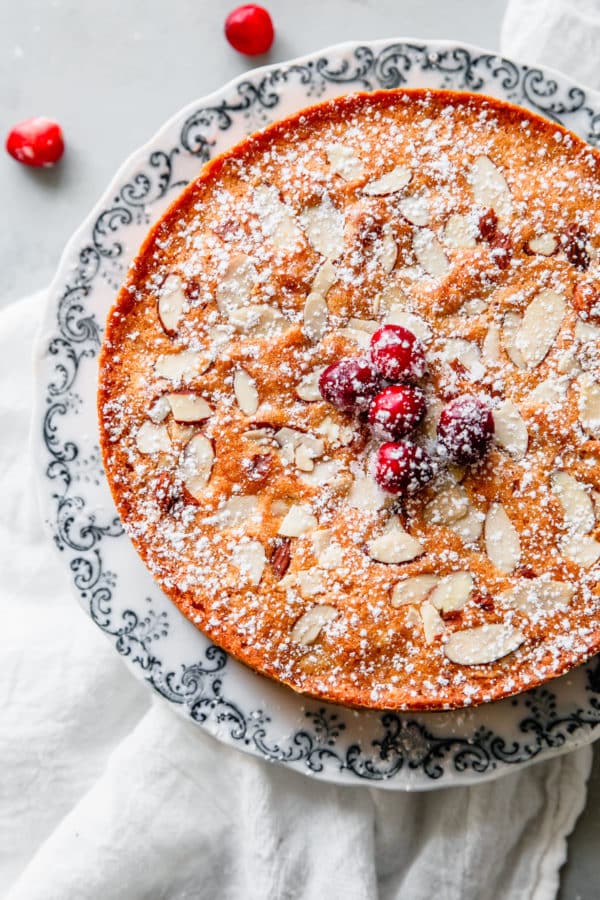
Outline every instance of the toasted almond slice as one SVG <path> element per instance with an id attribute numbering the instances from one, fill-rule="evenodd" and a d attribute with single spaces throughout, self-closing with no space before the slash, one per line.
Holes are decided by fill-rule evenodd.
<path id="1" fill-rule="evenodd" d="M 448 612 L 461 609 L 467 602 L 472 592 L 474 583 L 472 575 L 468 572 L 456 572 L 441 578 L 438 585 L 435 587 L 429 597 L 429 602 L 438 610 L 442 612 Z"/>
<path id="2" fill-rule="evenodd" d="M 370 475 L 355 477 L 348 496 L 348 503 L 351 507 L 362 510 L 374 512 L 389 505 L 393 501 L 391 495 L 381 490 L 375 481 Z"/>
<path id="3" fill-rule="evenodd" d="M 328 484 L 334 480 L 339 474 L 343 464 L 338 460 L 329 460 L 314 464 L 309 471 L 302 472 L 299 476 L 304 483 L 313 486 L 323 486 Z"/>
<path id="4" fill-rule="evenodd" d="M 348 327 L 337 330 L 336 334 L 358 344 L 361 348 L 365 349 L 369 348 L 371 335 L 362 329 Z"/>
<path id="5" fill-rule="evenodd" d="M 229 322 L 239 332 L 257 337 L 272 336 L 282 332 L 288 328 L 290 324 L 289 320 L 283 316 L 281 312 L 266 304 L 251 304 L 233 310 L 229 315 Z"/>
<path id="6" fill-rule="evenodd" d="M 470 249 L 475 247 L 478 230 L 475 220 L 471 217 L 457 214 L 454 214 L 449 217 L 444 230 L 444 242 L 449 246 L 453 248 L 463 248 Z"/>
<path id="7" fill-rule="evenodd" d="M 140 427 L 136 433 L 135 439 L 137 448 L 139 452 L 145 455 L 171 451 L 172 447 L 166 426 L 146 421 Z"/>
<path id="8" fill-rule="evenodd" d="M 295 388 L 296 395 L 301 399 L 307 402 L 317 401 L 322 399 L 319 388 L 319 377 L 326 367 L 319 367 L 306 374 Z"/>
<path id="9" fill-rule="evenodd" d="M 498 325 L 492 322 L 489 327 L 482 346 L 482 357 L 485 362 L 489 364 L 493 364 L 500 361 L 500 330 Z"/>
<path id="10" fill-rule="evenodd" d="M 432 330 L 428 323 L 421 316 L 411 312 L 400 306 L 392 306 L 383 321 L 383 324 L 395 324 L 404 327 L 413 333 L 420 341 L 427 342 L 432 337 Z"/>
<path id="11" fill-rule="evenodd" d="M 250 519 L 256 516 L 259 510 L 259 497 L 256 495 L 234 495 L 228 499 L 220 509 L 213 515 L 204 520 L 208 524 L 214 524 L 222 527 L 233 528 L 243 524 Z"/>
<path id="12" fill-rule="evenodd" d="M 318 519 L 313 515 L 309 506 L 305 504 L 293 504 L 288 511 L 280 525 L 278 530 L 278 534 L 289 537 L 298 537 L 308 532 L 315 530 L 318 526 Z"/>
<path id="13" fill-rule="evenodd" d="M 316 343 L 321 339 L 327 327 L 329 311 L 326 301 L 322 294 L 316 293 L 310 293 L 305 302 L 303 315 L 304 325 L 304 332 L 310 340 Z"/>
<path id="14" fill-rule="evenodd" d="M 527 450 L 529 438 L 526 424 L 515 404 L 509 399 L 500 403 L 493 411 L 496 444 L 507 451 L 510 455 L 517 459 L 523 458 Z"/>
<path id="15" fill-rule="evenodd" d="M 344 216 L 334 205 L 329 195 L 325 194 L 319 204 L 306 208 L 300 217 L 303 226 L 307 235 L 308 240 L 313 249 L 330 260 L 334 260 L 340 256 L 344 248 Z"/>
<path id="16" fill-rule="evenodd" d="M 578 534 L 572 538 L 570 538 L 561 543 L 560 549 L 563 556 L 584 568 L 589 568 L 597 562 L 600 557 L 600 543 L 590 536 Z"/>
<path id="17" fill-rule="evenodd" d="M 566 391 L 566 385 L 563 380 L 558 380 L 553 377 L 549 377 L 535 387 L 528 397 L 526 402 L 555 404 L 561 402 L 564 398 Z"/>
<path id="18" fill-rule="evenodd" d="M 559 241 L 557 235 L 547 232 L 537 237 L 530 239 L 527 243 L 527 248 L 530 253 L 548 257 L 554 255 L 557 251 L 559 247 Z"/>
<path id="19" fill-rule="evenodd" d="M 350 318 L 348 324 L 350 328 L 364 331 L 370 335 L 372 335 L 380 327 L 380 323 L 376 320 L 354 318 Z"/>
<path id="20" fill-rule="evenodd" d="M 236 545 L 232 554 L 232 561 L 239 570 L 243 582 L 248 583 L 253 586 L 259 586 L 267 560 L 263 545 L 257 540 L 251 540 Z"/>
<path id="21" fill-rule="evenodd" d="M 394 585 L 391 596 L 391 606 L 398 607 L 411 604 L 418 604 L 425 600 L 440 580 L 439 576 L 432 574 L 425 574 L 423 575 L 411 576 Z"/>
<path id="22" fill-rule="evenodd" d="M 505 351 L 515 366 L 522 369 L 526 368 L 526 362 L 521 352 L 516 345 L 516 337 L 519 332 L 522 322 L 521 316 L 515 312 L 509 312 L 504 315 L 502 331 L 502 343 Z"/>
<path id="23" fill-rule="evenodd" d="M 433 277 L 439 278 L 444 276 L 448 273 L 450 266 L 443 248 L 436 236 L 430 229 L 421 229 L 413 233 L 413 247 L 418 263 L 425 269 L 426 273 Z"/>
<path id="24" fill-rule="evenodd" d="M 366 184 L 361 193 L 371 196 L 378 196 L 397 192 L 406 187 L 410 182 L 412 178 L 412 172 L 409 168 L 402 166 L 398 166 L 381 176 L 381 177 Z"/>
<path id="25" fill-rule="evenodd" d="M 316 293 L 326 297 L 329 290 L 337 280 L 337 272 L 333 262 L 329 259 L 325 259 L 319 267 L 315 275 L 311 288 L 311 293 Z"/>
<path id="26" fill-rule="evenodd" d="M 353 427 L 349 425 L 340 425 L 335 422 L 327 415 L 316 428 L 317 433 L 323 436 L 333 447 L 348 446 L 353 441 L 355 434 Z"/>
<path id="27" fill-rule="evenodd" d="M 464 517 L 467 513 L 470 505 L 468 497 L 463 487 L 456 483 L 440 490 L 433 499 L 424 509 L 424 516 L 426 521 L 432 524 L 449 524 Z"/>
<path id="28" fill-rule="evenodd" d="M 393 270 L 398 254 L 398 250 L 394 235 L 389 223 L 385 224 L 383 229 L 381 241 L 381 246 L 378 261 L 385 274 L 389 274 Z"/>
<path id="29" fill-rule="evenodd" d="M 178 470 L 178 474 L 182 479 L 187 490 L 194 498 L 200 500 L 204 494 L 204 490 L 211 476 L 214 460 L 214 451 L 211 441 L 202 434 L 197 434 L 191 438 L 184 449 L 181 463 Z"/>
<path id="30" fill-rule="evenodd" d="M 425 641 L 428 645 L 433 643 L 435 639 L 442 636 L 446 630 L 446 626 L 437 609 L 426 599 L 420 606 L 419 611 L 423 628 Z"/>
<path id="31" fill-rule="evenodd" d="M 485 374 L 485 368 L 481 361 L 481 355 L 478 345 L 472 341 L 468 341 L 461 338 L 450 338 L 443 342 L 438 352 L 440 357 L 447 362 L 458 361 L 467 369 L 467 376 L 470 381 L 479 381 Z"/>
<path id="32" fill-rule="evenodd" d="M 418 227 L 423 227 L 428 225 L 430 220 L 430 214 L 429 205 L 425 197 L 418 197 L 408 196 L 399 201 L 398 206 L 403 217 L 412 224 Z"/>
<path id="33" fill-rule="evenodd" d="M 258 275 L 252 259 L 243 253 L 236 253 L 231 256 L 225 273 L 216 290 L 216 299 L 219 310 L 223 315 L 229 315 L 234 310 L 250 302 L 251 293 L 258 279 Z"/>
<path id="34" fill-rule="evenodd" d="M 568 607 L 575 593 L 575 589 L 572 585 L 553 580 L 546 580 L 541 578 L 522 579 L 513 587 L 500 593 L 497 598 L 500 601 L 505 602 L 529 616 L 551 613 L 558 609 Z"/>
<path id="35" fill-rule="evenodd" d="M 592 500 L 585 487 L 572 476 L 562 470 L 552 474 L 550 479 L 552 490 L 560 502 L 563 509 L 564 523 L 566 529 L 573 534 L 586 534 L 595 526 L 595 514 Z"/>
<path id="36" fill-rule="evenodd" d="M 172 414 L 176 422 L 186 424 L 202 422 L 212 415 L 213 410 L 204 398 L 192 392 L 178 392 L 167 394 L 166 396 L 171 408 Z"/>
<path id="37" fill-rule="evenodd" d="M 345 181 L 354 181 L 363 177 L 365 173 L 365 167 L 354 149 L 346 145 L 338 143 L 331 143 L 326 146 L 326 152 L 331 169 L 334 174 L 339 174 Z"/>
<path id="38" fill-rule="evenodd" d="M 263 232 L 269 237 L 276 248 L 285 252 L 292 252 L 302 246 L 303 241 L 301 229 L 295 216 L 288 206 L 281 199 L 279 191 L 274 185 L 266 184 L 260 184 L 254 190 L 254 206 L 259 216 Z"/>
<path id="39" fill-rule="evenodd" d="M 253 441 L 260 446 L 266 446 L 273 443 L 275 439 L 275 430 L 273 426 L 264 426 L 262 427 L 252 428 L 246 431 L 242 434 L 242 438 Z"/>
<path id="40" fill-rule="evenodd" d="M 470 507 L 466 515 L 460 519 L 448 524 L 447 527 L 451 530 L 467 545 L 473 544 L 478 541 L 483 530 L 484 514 L 480 511 L 473 507 Z"/>
<path id="41" fill-rule="evenodd" d="M 177 331 L 180 318 L 187 300 L 182 285 L 181 277 L 171 274 L 167 276 L 160 289 L 157 306 L 158 317 L 164 330 L 168 335 L 173 336 Z"/>
<path id="42" fill-rule="evenodd" d="M 590 436 L 594 438 L 600 438 L 600 386 L 588 373 L 584 373 L 577 378 L 577 385 L 579 389 L 579 420 L 585 432 Z"/>
<path id="43" fill-rule="evenodd" d="M 164 421 L 171 412 L 171 408 L 168 400 L 165 395 L 162 395 L 155 400 L 148 413 L 149 417 L 154 424 L 159 424 Z"/>
<path id="44" fill-rule="evenodd" d="M 526 364 L 530 368 L 534 368 L 542 362 L 551 348 L 559 331 L 566 312 L 566 302 L 563 296 L 551 290 L 544 290 L 534 298 L 526 309 L 520 326 L 515 337 L 515 348 L 521 352 Z"/>
<path id="45" fill-rule="evenodd" d="M 511 573 L 519 563 L 521 554 L 521 546 L 519 534 L 508 516 L 503 505 L 499 503 L 492 503 L 488 511 L 485 522 L 485 542 L 487 555 L 494 566 L 505 574 Z"/>
<path id="46" fill-rule="evenodd" d="M 475 202 L 481 206 L 493 209 L 500 218 L 508 218 L 512 213 L 512 196 L 506 180 L 503 174 L 495 164 L 486 156 L 479 156 L 472 165 L 469 176 Z"/>
<path id="47" fill-rule="evenodd" d="M 368 542 L 367 548 L 369 556 L 375 561 L 383 563 L 400 563 L 412 560 L 424 552 L 424 547 L 403 528 L 398 518 L 394 516 L 390 520 L 382 534 Z"/>
<path id="48" fill-rule="evenodd" d="M 175 382 L 182 381 L 187 381 L 202 373 L 207 370 L 210 364 L 210 357 L 202 353 L 187 351 L 171 354 L 166 354 L 159 356 L 154 366 L 154 371 L 158 376 Z"/>
<path id="49" fill-rule="evenodd" d="M 234 392 L 240 410 L 246 415 L 254 415 L 259 405 L 259 397 L 255 382 L 247 372 L 243 369 L 238 369 L 235 374 L 233 382 Z"/>
<path id="50" fill-rule="evenodd" d="M 473 298 L 464 301 L 460 309 L 461 314 L 468 316 L 479 315 L 488 310 L 488 303 L 480 298 Z"/>
<path id="51" fill-rule="evenodd" d="M 583 343 L 600 340 L 600 328 L 578 318 L 575 324 L 574 332 L 576 339 Z"/>
<path id="52" fill-rule="evenodd" d="M 334 541 L 321 551 L 318 557 L 318 563 L 320 567 L 328 570 L 333 569 L 339 570 L 344 561 L 345 553 L 344 548 L 338 543 Z"/>
<path id="53" fill-rule="evenodd" d="M 322 628 L 338 616 L 337 610 L 331 606 L 322 604 L 314 606 L 301 616 L 296 622 L 291 633 L 291 641 L 307 646 L 314 644 L 320 636 Z"/>
<path id="54" fill-rule="evenodd" d="M 504 624 L 488 624 L 469 629 L 455 632 L 449 636 L 444 646 L 444 653 L 450 661 L 460 665 L 479 665 L 488 664 L 502 658 L 518 649 L 525 640 L 525 635 L 518 629 L 512 626 Z"/>
<path id="55" fill-rule="evenodd" d="M 330 545 L 333 536 L 331 531 L 328 529 L 319 529 L 310 534 L 310 541 L 313 554 L 317 557 Z"/>

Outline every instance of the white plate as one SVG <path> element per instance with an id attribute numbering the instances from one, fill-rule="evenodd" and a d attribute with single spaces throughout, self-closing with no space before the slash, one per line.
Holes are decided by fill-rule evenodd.
<path id="1" fill-rule="evenodd" d="M 122 166 L 105 194 L 69 243 L 50 290 L 37 357 L 38 477 L 45 519 L 70 575 L 80 603 L 138 676 L 193 721 L 225 743 L 307 774 L 340 783 L 412 790 L 478 782 L 592 741 L 600 719 L 600 658 L 528 694 L 471 710 L 409 715 L 352 710 L 307 700 L 251 672 L 213 645 L 186 620 L 156 586 L 121 529 L 101 467 L 96 420 L 96 360 L 105 318 L 119 285 L 146 232 L 187 181 L 196 176 L 202 163 L 248 134 L 307 105 L 351 91 L 404 86 L 461 89 L 482 92 L 523 105 L 566 125 L 591 143 L 600 143 L 600 95 L 580 88 L 560 74 L 521 65 L 473 47 L 446 43 L 398 40 L 340 45 L 289 63 L 254 70 L 180 112 Z"/>

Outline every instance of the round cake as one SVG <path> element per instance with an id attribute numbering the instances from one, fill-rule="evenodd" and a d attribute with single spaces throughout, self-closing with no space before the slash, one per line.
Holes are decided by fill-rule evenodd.
<path id="1" fill-rule="evenodd" d="M 108 318 L 100 360 L 98 414 L 106 474 L 125 529 L 154 579 L 188 619 L 225 650 L 258 672 L 306 694 L 354 707 L 442 710 L 490 701 L 541 684 L 600 651 L 600 261 L 600 155 L 563 128 L 519 108 L 479 95 L 438 91 L 383 91 L 339 97 L 274 124 L 207 164 L 148 235 Z"/>

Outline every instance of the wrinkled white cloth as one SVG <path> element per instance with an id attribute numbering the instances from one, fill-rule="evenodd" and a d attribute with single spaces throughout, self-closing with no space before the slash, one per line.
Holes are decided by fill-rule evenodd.
<path id="1" fill-rule="evenodd" d="M 327 785 L 243 755 L 216 742 L 151 696 L 127 671 L 111 645 L 78 608 L 70 592 L 67 575 L 42 528 L 35 498 L 33 464 L 27 447 L 33 391 L 31 354 L 44 296 L 37 295 L 0 312 L 0 571 L 3 575 L 0 590 L 0 892 L 11 900 L 295 900 L 321 900 L 326 897 L 362 900 L 553 900 L 566 853 L 566 840 L 584 804 L 592 750 L 588 747 L 479 786 L 413 794 Z M 591 85 L 600 79 L 593 53 L 580 53 L 600 40 L 600 3 L 511 0 L 503 32 L 503 52 L 564 68 Z"/>

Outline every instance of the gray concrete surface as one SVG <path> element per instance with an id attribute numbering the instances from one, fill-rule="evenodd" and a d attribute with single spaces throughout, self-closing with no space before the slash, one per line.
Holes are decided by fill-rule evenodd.
<path id="1" fill-rule="evenodd" d="M 2 139 L 13 122 L 37 113 L 54 117 L 62 123 L 69 146 L 64 164 L 55 170 L 38 172 L 19 166 L 0 151 L 0 304 L 4 304 L 49 282 L 64 244 L 106 185 L 119 163 L 182 105 L 214 89 L 247 68 L 247 61 L 228 47 L 222 36 L 223 17 L 236 3 L 232 0 L 23 0 L 0 0 L 0 135 Z M 457 39 L 496 49 L 506 0 L 263 0 L 272 9 L 278 36 L 269 57 L 257 60 L 257 64 L 289 58 L 342 40 L 404 36 Z M 600 895 L 600 864 L 597 849 L 600 818 L 600 754 L 597 750 L 587 807 L 569 842 L 569 859 L 562 873 L 560 900 L 596 900 Z"/>

